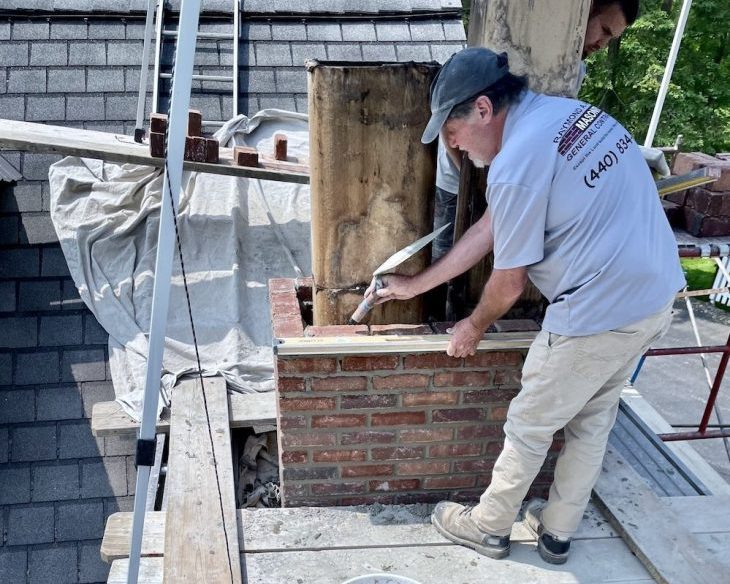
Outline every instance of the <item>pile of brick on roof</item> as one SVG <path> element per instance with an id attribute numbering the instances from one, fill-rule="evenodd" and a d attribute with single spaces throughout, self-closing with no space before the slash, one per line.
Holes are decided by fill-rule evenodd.
<path id="1" fill-rule="evenodd" d="M 681 192 L 668 195 L 664 202 L 665 210 L 672 226 L 683 229 L 697 237 L 713 237 L 730 235 L 730 153 L 720 154 L 713 156 L 698 152 L 679 153 L 673 167 L 674 174 L 681 175 L 700 168 L 717 169 L 720 179 L 703 187 L 694 187 Z"/>

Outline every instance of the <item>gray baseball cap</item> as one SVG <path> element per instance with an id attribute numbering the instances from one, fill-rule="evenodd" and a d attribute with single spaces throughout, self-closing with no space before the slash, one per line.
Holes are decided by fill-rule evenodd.
<path id="1" fill-rule="evenodd" d="M 470 47 L 452 55 L 444 64 L 432 82 L 430 92 L 431 117 L 422 136 L 421 143 L 428 144 L 437 138 L 442 127 L 454 107 L 485 90 L 507 74 L 509 70 L 507 53 L 498 54 L 489 49 L 480 47 Z"/>

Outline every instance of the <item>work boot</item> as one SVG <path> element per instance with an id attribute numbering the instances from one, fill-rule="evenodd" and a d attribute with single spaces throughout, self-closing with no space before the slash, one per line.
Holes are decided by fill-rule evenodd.
<path id="1" fill-rule="evenodd" d="M 435 528 L 445 537 L 453 542 L 473 549 L 479 553 L 493 559 L 500 559 L 506 557 L 510 551 L 510 535 L 502 536 L 491 535 L 482 531 L 471 517 L 473 507 L 447 501 L 441 501 L 435 508 L 432 514 L 431 521 Z"/>
<path id="2" fill-rule="evenodd" d="M 538 551 L 542 559 L 547 562 L 553 564 L 562 564 L 567 561 L 571 542 L 570 538 L 560 538 L 545 531 L 541 518 L 542 511 L 546 503 L 545 499 L 535 498 L 529 501 L 526 506 L 524 512 L 524 523 L 536 538 L 538 546 Z"/>

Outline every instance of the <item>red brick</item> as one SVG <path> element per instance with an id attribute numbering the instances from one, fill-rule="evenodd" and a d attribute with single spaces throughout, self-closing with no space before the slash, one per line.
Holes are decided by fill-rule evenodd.
<path id="1" fill-rule="evenodd" d="M 405 493 L 396 495 L 396 504 L 435 504 L 446 498 L 452 499 L 451 493 L 437 492 L 432 491 L 430 492 Z M 474 500 L 479 499 L 479 494 L 469 500 L 472 504 Z"/>
<path id="2" fill-rule="evenodd" d="M 494 372 L 494 379 L 493 381 L 494 385 L 500 386 L 517 387 L 521 385 L 521 371 L 517 369 L 501 369 Z"/>
<path id="3" fill-rule="evenodd" d="M 390 443 L 394 442 L 396 438 L 396 433 L 393 431 L 363 431 L 357 432 L 343 433 L 340 438 L 341 445 L 377 444 Z"/>
<path id="4" fill-rule="evenodd" d="M 185 140 L 184 159 L 190 161 L 201 162 L 205 162 L 206 156 L 206 139 L 201 136 L 187 136 Z"/>
<path id="5" fill-rule="evenodd" d="M 332 433 L 316 433 L 315 432 L 298 434 L 286 433 L 281 437 L 282 447 L 324 446 L 334 446 L 336 443 L 336 436 Z"/>
<path id="6" fill-rule="evenodd" d="M 401 430 L 400 435 L 401 441 L 405 443 L 436 442 L 448 441 L 452 440 L 454 431 L 453 428 L 444 428 L 442 429 L 415 429 Z"/>
<path id="7" fill-rule="evenodd" d="M 201 136 L 202 130 L 202 113 L 198 110 L 194 110 L 190 109 L 188 115 L 188 119 L 187 136 L 197 137 Z"/>
<path id="8" fill-rule="evenodd" d="M 331 410 L 335 408 L 336 402 L 334 398 L 293 398 L 289 399 L 283 398 L 279 398 L 279 406 L 281 411 L 297 411 L 320 410 Z"/>
<path id="9" fill-rule="evenodd" d="M 313 495 L 329 495 L 356 494 L 365 493 L 367 489 L 365 483 L 359 482 L 344 482 L 342 483 L 329 483 L 311 484 L 311 490 Z"/>
<path id="10" fill-rule="evenodd" d="M 308 495 L 308 486 L 300 483 L 288 483 L 283 485 L 282 486 L 283 495 L 285 498 L 294 497 L 304 497 Z"/>
<path id="11" fill-rule="evenodd" d="M 359 497 L 342 497 L 339 503 L 343 506 L 356 506 L 378 504 L 386 505 L 395 504 L 396 500 L 395 495 L 367 495 Z"/>
<path id="12" fill-rule="evenodd" d="M 700 236 L 705 237 L 713 237 L 730 235 L 730 217 L 706 217 L 702 224 L 702 228 L 700 232 Z"/>
<path id="13" fill-rule="evenodd" d="M 458 394 L 454 392 L 428 392 L 424 393 L 403 394 L 403 406 L 409 406 L 436 405 L 455 405 L 458 401 Z"/>
<path id="14" fill-rule="evenodd" d="M 354 377 L 337 376 L 337 377 L 311 378 L 311 386 L 313 391 L 363 391 L 367 389 L 367 377 Z"/>
<path id="15" fill-rule="evenodd" d="M 457 429 L 457 440 L 470 440 L 482 438 L 501 437 L 503 434 L 502 425 L 493 424 L 487 425 L 482 424 L 482 425 L 469 426 L 460 428 Z"/>
<path id="16" fill-rule="evenodd" d="M 394 480 L 380 481 L 369 481 L 369 490 L 372 492 L 378 492 L 403 491 L 420 489 L 420 479 L 392 479 Z"/>
<path id="17" fill-rule="evenodd" d="M 366 425 L 366 415 L 324 415 L 322 416 L 312 416 L 312 428 L 345 427 L 361 427 Z"/>
<path id="18" fill-rule="evenodd" d="M 342 358 L 342 371 L 364 371 L 387 370 L 397 369 L 399 361 L 399 355 L 377 355 L 375 356 L 347 356 Z"/>
<path id="19" fill-rule="evenodd" d="M 458 461 L 454 463 L 454 472 L 459 473 L 480 473 L 487 472 L 491 473 L 493 469 L 495 461 L 494 459 L 489 459 L 483 458 L 478 460 L 474 460 Z"/>
<path id="20" fill-rule="evenodd" d="M 277 364 L 279 374 L 302 373 L 333 373 L 336 369 L 336 358 L 315 357 L 307 358 L 302 357 L 298 358 L 286 358 L 278 357 Z"/>
<path id="21" fill-rule="evenodd" d="M 688 190 L 684 190 L 675 193 L 671 193 L 665 196 L 661 201 L 668 201 L 676 204 L 682 207 L 685 203 L 686 195 Z"/>
<path id="22" fill-rule="evenodd" d="M 422 374 L 403 374 L 399 375 L 393 375 L 382 377 L 372 377 L 373 388 L 377 390 L 390 389 L 413 388 L 427 388 L 430 380 L 430 376 Z"/>
<path id="23" fill-rule="evenodd" d="M 487 413 L 484 409 L 476 408 L 468 408 L 464 409 L 444 409 L 434 410 L 432 413 L 432 422 L 437 423 L 460 422 L 477 421 L 485 419 Z"/>
<path id="24" fill-rule="evenodd" d="M 149 132 L 150 157 L 163 158 L 165 155 L 165 140 L 166 134 L 158 132 Z"/>
<path id="25" fill-rule="evenodd" d="M 423 481 L 423 489 L 442 489 L 465 488 L 474 487 L 476 482 L 476 476 L 465 476 L 433 477 L 426 477 Z"/>
<path id="26" fill-rule="evenodd" d="M 497 389 L 487 388 L 482 390 L 468 391 L 464 392 L 462 400 L 464 404 L 490 403 L 509 402 L 519 393 L 519 389 Z"/>
<path id="27" fill-rule="evenodd" d="M 372 335 L 428 335 L 432 334 L 432 330 L 428 325 L 408 324 L 391 324 L 387 325 L 370 325 L 370 331 Z"/>
<path id="28" fill-rule="evenodd" d="M 314 462 L 354 462 L 365 461 L 367 458 L 367 452 L 364 450 L 325 450 L 313 452 L 312 458 Z"/>
<path id="29" fill-rule="evenodd" d="M 206 153 L 205 162 L 210 163 L 219 163 L 219 143 L 216 139 L 212 138 L 207 138 L 205 141 L 206 149 Z"/>
<path id="30" fill-rule="evenodd" d="M 389 476 L 394 474 L 394 465 L 380 464 L 382 465 L 371 465 L 349 466 L 343 467 L 341 474 L 343 478 L 349 478 L 371 476 Z"/>
<path id="31" fill-rule="evenodd" d="M 716 158 L 700 152 L 692 152 L 690 153 L 679 153 L 676 157 L 673 166 L 673 173 L 680 175 L 699 168 L 709 168 L 720 174 L 718 180 L 710 184 L 705 188 L 717 192 L 730 191 L 730 162 Z"/>
<path id="32" fill-rule="evenodd" d="M 306 463 L 308 459 L 306 451 L 286 451 L 281 453 L 281 460 L 283 464 L 292 463 Z"/>
<path id="33" fill-rule="evenodd" d="M 392 412 L 388 413 L 384 413 L 372 414 L 371 419 L 371 426 L 413 425 L 425 424 L 426 420 L 425 412 Z"/>
<path id="34" fill-rule="evenodd" d="M 150 132 L 161 133 L 166 133 L 168 124 L 168 117 L 166 114 L 156 113 L 150 113 Z"/>
<path id="35" fill-rule="evenodd" d="M 277 390 L 281 393 L 300 392 L 304 392 L 306 387 L 305 379 L 296 377 L 279 377 L 277 381 Z"/>
<path id="36" fill-rule="evenodd" d="M 466 357 L 464 363 L 464 367 L 484 367 L 507 366 L 520 366 L 522 363 L 522 354 L 516 351 L 506 352 L 499 352 L 485 351 L 476 353 L 475 355 Z"/>
<path id="37" fill-rule="evenodd" d="M 237 166 L 258 167 L 259 155 L 256 149 L 254 148 L 242 146 L 234 146 L 233 157 L 234 162 Z"/>
<path id="38" fill-rule="evenodd" d="M 273 333 L 275 338 L 297 338 L 302 337 L 304 329 L 300 316 L 294 316 L 296 317 L 280 318 L 274 322 Z"/>
<path id="39" fill-rule="evenodd" d="M 270 294 L 278 293 L 291 292 L 295 292 L 296 280 L 291 278 L 273 278 L 268 280 L 268 288 Z"/>
<path id="40" fill-rule="evenodd" d="M 478 476 L 476 486 L 479 487 L 487 487 L 490 485 L 491 481 L 491 473 L 487 474 L 483 474 Z M 543 498 L 547 499 L 547 497 Z"/>
<path id="41" fill-rule="evenodd" d="M 694 209 L 700 213 L 711 216 L 722 216 L 728 214 L 723 212 L 724 203 L 726 199 L 730 199 L 730 193 L 716 193 L 700 187 L 688 189 L 686 200 L 686 205 Z"/>
<path id="42" fill-rule="evenodd" d="M 492 421 L 505 421 L 507 417 L 508 408 L 500 406 L 492 406 L 490 409 L 488 419 Z"/>
<path id="43" fill-rule="evenodd" d="M 325 326 L 307 326 L 304 332 L 304 336 L 309 337 L 332 337 L 345 336 L 368 335 L 368 325 L 327 325 Z"/>
<path id="44" fill-rule="evenodd" d="M 507 320 L 499 320 L 495 321 L 494 326 L 497 332 L 526 332 L 539 331 L 540 327 L 533 319 L 509 319 Z"/>
<path id="45" fill-rule="evenodd" d="M 287 136 L 283 134 L 274 134 L 274 159 L 281 161 L 287 161 Z"/>
<path id="46" fill-rule="evenodd" d="M 411 475 L 429 475 L 444 474 L 449 472 L 449 462 L 445 461 L 441 461 L 439 462 L 412 462 L 400 463 L 398 466 L 398 476 Z"/>
<path id="47" fill-rule="evenodd" d="M 486 444 L 485 451 L 486 454 L 496 457 L 500 455 L 503 449 L 504 445 L 503 441 L 491 441 Z"/>
<path id="48" fill-rule="evenodd" d="M 305 416 L 283 416 L 279 418 L 279 424 L 281 429 L 297 429 L 306 428 L 307 422 Z"/>
<path id="49" fill-rule="evenodd" d="M 387 448 L 372 448 L 371 455 L 372 460 L 403 460 L 423 458 L 424 454 L 424 448 L 420 447 L 415 447 L 397 446 L 399 447 Z"/>
<path id="50" fill-rule="evenodd" d="M 404 369 L 427 369 L 458 368 L 462 366 L 463 360 L 459 358 L 454 358 L 444 353 L 431 353 L 416 355 L 409 355 L 404 357 Z"/>
<path id="51" fill-rule="evenodd" d="M 477 386 L 486 387 L 491 385 L 491 381 L 492 373 L 488 371 L 481 372 L 473 371 L 452 371 L 446 372 L 436 373 L 434 377 L 434 386 L 471 387 Z"/>
<path id="52" fill-rule="evenodd" d="M 391 408 L 397 406 L 397 395 L 364 395 L 362 396 L 343 396 L 341 399 L 341 409 L 347 409 L 383 408 Z"/>
<path id="53" fill-rule="evenodd" d="M 284 294 L 271 294 L 270 299 L 272 319 L 275 324 L 280 319 L 292 318 L 292 317 L 301 319 L 301 309 L 298 301 L 295 295 L 290 293 Z"/>
<path id="54" fill-rule="evenodd" d="M 429 457 L 439 457 L 462 456 L 476 456 L 480 454 L 481 444 L 452 444 L 432 446 L 429 449 Z"/>

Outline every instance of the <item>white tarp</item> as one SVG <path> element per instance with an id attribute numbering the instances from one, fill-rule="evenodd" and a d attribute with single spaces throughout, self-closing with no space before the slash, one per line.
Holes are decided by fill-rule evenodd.
<path id="1" fill-rule="evenodd" d="M 273 277 L 294 277 L 311 273 L 309 186 L 304 185 L 185 172 L 178 212 L 178 226 L 203 374 L 225 376 L 229 389 L 245 392 L 270 391 L 274 386 L 267 280 Z M 51 216 L 72 275 L 82 299 L 109 334 L 109 359 L 116 397 L 130 415 L 139 421 L 143 399 L 162 181 L 162 170 L 144 166 L 108 164 L 102 161 L 68 157 L 50 168 Z M 222 145 L 250 145 L 265 153 L 273 151 L 273 135 L 280 132 L 288 136 L 289 155 L 305 161 L 308 155 L 307 115 L 266 109 L 251 118 L 241 116 L 230 121 L 216 133 Z M 170 404 L 170 391 L 179 377 L 197 370 L 179 256 L 176 250 L 162 374 L 160 408 Z"/>

